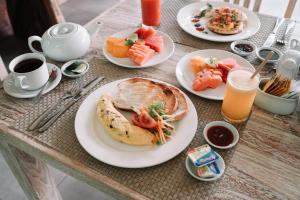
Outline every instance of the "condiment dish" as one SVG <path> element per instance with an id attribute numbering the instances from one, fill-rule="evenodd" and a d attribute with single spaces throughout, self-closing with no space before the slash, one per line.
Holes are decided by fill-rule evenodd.
<path id="1" fill-rule="evenodd" d="M 249 41 L 245 40 L 240 40 L 232 42 L 230 46 L 232 51 L 237 54 L 241 56 L 245 56 L 244 57 L 251 55 L 254 51 L 255 52 L 257 48 L 255 44 Z M 251 51 L 244 51 L 237 48 L 236 45 L 246 45 L 250 47 L 251 49 Z"/>
<path id="2" fill-rule="evenodd" d="M 239 139 L 239 134 L 237 129 L 232 125 L 224 121 L 213 121 L 209 123 L 204 127 L 203 133 L 204 137 L 208 144 L 214 147 L 221 149 L 228 149 L 236 145 Z M 218 126 L 224 127 L 226 128 L 231 132 L 233 136 L 233 140 L 232 141 L 229 145 L 225 146 L 221 146 L 213 143 L 208 137 L 208 133 L 209 129 L 213 127 L 217 127 Z"/>
<path id="3" fill-rule="evenodd" d="M 72 60 L 68 62 L 65 63 L 61 68 L 62 74 L 68 77 L 73 78 L 78 78 L 84 75 L 89 69 L 89 65 L 87 61 L 80 59 L 75 59 L 77 60 Z M 82 64 L 83 64 L 87 67 L 82 71 L 83 72 L 77 73 L 70 72 L 67 70 L 69 66 L 70 66 L 75 63 Z"/>
<path id="4" fill-rule="evenodd" d="M 196 168 L 193 163 L 192 163 L 188 157 L 186 157 L 185 166 L 186 164 L 186 169 L 190 175 L 196 179 L 203 181 L 214 181 L 218 179 L 224 174 L 225 168 L 225 163 L 222 157 L 216 152 L 216 154 L 220 157 L 216 160 L 218 167 L 219 165 L 220 172 L 219 174 L 211 178 L 206 178 L 200 177 L 197 175 Z"/>
<path id="5" fill-rule="evenodd" d="M 260 83 L 254 102 L 255 105 L 265 110 L 275 114 L 286 115 L 293 113 L 297 106 L 298 99 L 289 99 L 273 95 L 267 93 L 262 90 L 261 89 L 262 86 L 264 82 L 268 80 L 267 78 L 260 80 Z"/>
<path id="6" fill-rule="evenodd" d="M 272 47 L 261 47 L 257 49 L 256 52 L 257 57 L 262 61 L 265 60 L 266 57 L 269 52 L 269 51 L 273 51 L 274 53 L 271 59 L 266 62 L 269 63 L 276 63 L 280 58 L 283 54 L 280 50 Z"/>

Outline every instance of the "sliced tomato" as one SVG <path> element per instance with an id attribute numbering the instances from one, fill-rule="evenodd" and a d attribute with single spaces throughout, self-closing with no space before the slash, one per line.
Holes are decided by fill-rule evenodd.
<path id="1" fill-rule="evenodd" d="M 134 125 L 138 126 L 142 128 L 153 128 L 157 126 L 157 122 L 146 112 L 143 112 L 139 115 L 135 113 L 135 115 L 134 113 L 131 119 Z"/>

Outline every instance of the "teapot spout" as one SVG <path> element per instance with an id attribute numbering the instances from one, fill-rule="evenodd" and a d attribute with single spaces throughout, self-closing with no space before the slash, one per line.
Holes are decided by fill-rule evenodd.
<path id="1" fill-rule="evenodd" d="M 91 38 L 94 38 L 96 36 L 100 29 L 100 26 L 103 24 L 100 22 L 94 22 L 96 23 L 92 23 L 88 29 L 88 32 Z"/>

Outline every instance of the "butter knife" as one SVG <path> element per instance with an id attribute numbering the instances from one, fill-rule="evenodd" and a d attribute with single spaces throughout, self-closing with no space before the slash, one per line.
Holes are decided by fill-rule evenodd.
<path id="1" fill-rule="evenodd" d="M 98 78 L 87 85 L 76 95 L 68 101 L 66 105 L 65 105 L 63 109 L 59 110 L 59 112 L 46 123 L 41 127 L 38 130 L 38 132 L 43 132 L 47 130 L 64 112 L 74 104 L 83 96 L 86 94 L 94 87 L 100 82 L 104 79 L 104 77 L 100 77 Z"/>
<path id="2" fill-rule="evenodd" d="M 51 118 L 56 114 L 52 112 L 57 108 L 57 106 L 67 99 L 71 98 L 76 95 L 77 95 L 80 90 L 81 86 L 80 88 L 78 81 L 76 81 L 72 88 L 63 95 L 58 101 L 48 108 L 39 116 L 29 125 L 27 129 L 28 131 L 32 131 L 37 128 L 43 125 L 44 124 Z"/>
<path id="3" fill-rule="evenodd" d="M 276 38 L 276 34 L 279 28 L 284 21 L 284 19 L 283 18 L 279 19 L 281 18 L 277 18 L 274 28 L 270 34 L 269 35 L 267 39 L 263 45 L 263 47 L 271 47 L 273 43 L 274 43 Z"/>

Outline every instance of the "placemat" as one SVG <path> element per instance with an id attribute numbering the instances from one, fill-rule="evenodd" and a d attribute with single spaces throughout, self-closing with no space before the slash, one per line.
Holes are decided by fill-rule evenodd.
<path id="1" fill-rule="evenodd" d="M 206 100 L 191 94 L 188 94 L 197 109 L 198 117 L 198 128 L 195 137 L 189 147 L 173 159 L 163 164 L 153 167 L 142 169 L 124 169 L 107 165 L 95 159 L 85 152 L 77 140 L 74 130 L 74 119 L 79 106 L 85 98 L 83 98 L 69 109 L 49 130 L 43 133 L 31 132 L 27 132 L 26 129 L 31 122 L 52 104 L 58 100 L 75 82 L 71 80 L 65 79 L 54 91 L 48 94 L 37 105 L 28 100 L 15 100 L 16 105 L 22 105 L 22 107 L 30 107 L 29 112 L 21 113 L 13 124 L 15 128 L 22 131 L 26 134 L 32 136 L 39 141 L 73 159 L 81 162 L 97 172 L 108 176 L 128 187 L 154 199 L 199 199 L 204 197 L 211 199 L 213 195 L 217 195 L 215 191 L 220 184 L 227 184 L 231 181 L 227 172 L 224 177 L 219 181 L 208 184 L 194 180 L 186 171 L 185 166 L 186 150 L 190 147 L 196 147 L 205 143 L 202 133 L 205 124 L 213 120 L 223 120 L 220 113 L 221 105 L 219 101 Z M 118 67 L 102 59 L 94 59 L 90 61 L 90 71 L 80 80 L 85 83 L 97 76 L 105 75 L 105 79 L 99 86 L 115 80 L 131 77 L 142 77 L 155 78 L 155 74 L 161 69 L 157 68 L 150 68 L 143 70 L 136 70 Z M 230 165 L 230 159 L 234 153 L 234 148 L 227 151 L 218 151 L 223 157 L 227 165 Z M 174 76 L 165 75 L 161 80 L 172 83 L 178 86 Z M 1 97 L 1 104 L 5 103 L 5 101 L 9 102 L 11 98 L 5 95 Z M 241 131 L 245 124 L 237 128 Z M 237 184 L 233 182 L 230 184 Z"/>
<path id="2" fill-rule="evenodd" d="M 158 30 L 168 33 L 175 43 L 188 45 L 195 48 L 202 49 L 221 49 L 231 51 L 230 46 L 230 42 L 226 42 L 224 43 L 204 40 L 193 36 L 187 33 L 182 29 L 180 27 L 177 22 L 177 14 L 179 10 L 185 6 L 194 2 L 200 2 L 195 0 L 167 0 L 162 7 L 161 25 Z M 266 39 L 273 29 L 276 21 L 276 17 L 271 16 L 262 14 L 257 14 L 261 22 L 261 26 L 258 32 L 247 40 L 251 41 L 258 47 L 262 46 Z M 286 27 L 290 20 L 286 19 L 284 23 L 280 27 L 277 34 L 277 38 L 281 38 L 286 30 Z M 251 56 L 247 57 L 248 61 L 255 65 L 259 64 L 261 62 L 256 56 L 254 52 Z M 289 45 L 277 45 L 275 41 L 272 47 L 274 47 L 284 52 Z M 288 40 L 293 31 L 292 29 L 287 36 Z"/>

